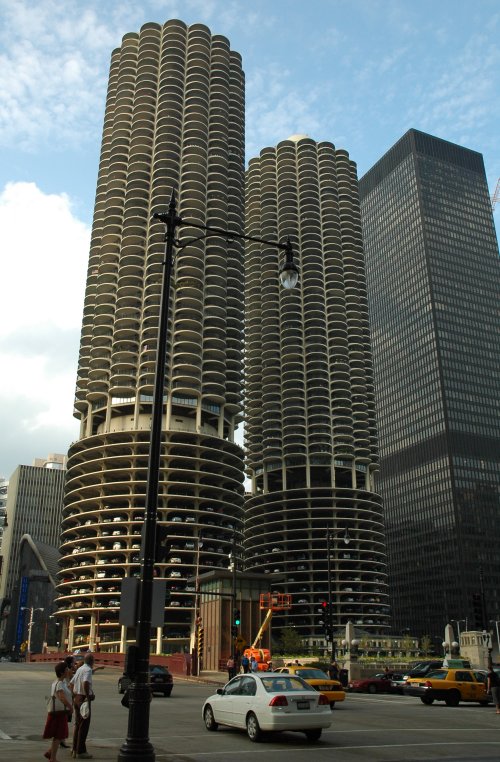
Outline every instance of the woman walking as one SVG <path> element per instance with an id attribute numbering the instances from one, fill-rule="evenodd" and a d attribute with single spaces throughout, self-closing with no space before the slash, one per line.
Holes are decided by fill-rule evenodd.
<path id="1" fill-rule="evenodd" d="M 58 762 L 57 757 L 57 753 L 60 743 L 68 737 L 68 717 L 71 718 L 72 708 L 72 695 L 67 681 L 70 674 L 69 668 L 65 662 L 60 662 L 55 666 L 56 680 L 52 683 L 51 690 L 51 696 L 54 700 L 54 711 L 49 711 L 46 722 L 43 734 L 43 739 L 52 739 L 51 748 L 43 755 L 51 762 Z"/>

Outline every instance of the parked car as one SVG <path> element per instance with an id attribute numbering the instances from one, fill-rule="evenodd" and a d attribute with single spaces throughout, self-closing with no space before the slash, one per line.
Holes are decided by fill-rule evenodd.
<path id="1" fill-rule="evenodd" d="M 327 697 L 331 708 L 333 708 L 336 702 L 340 702 L 345 700 L 345 692 L 340 681 L 330 679 L 327 674 L 320 669 L 303 666 L 287 666 L 273 670 L 277 673 L 293 674 L 298 675 L 316 690 L 320 692 Z"/>
<path id="2" fill-rule="evenodd" d="M 432 671 L 439 669 L 443 667 L 443 658 L 438 660 L 427 660 L 413 663 L 409 665 L 409 669 L 404 673 L 404 677 L 406 680 L 411 677 L 420 677 L 425 675 Z"/>
<path id="3" fill-rule="evenodd" d="M 380 693 L 388 693 L 393 691 L 392 685 L 392 681 L 402 679 L 403 675 L 396 673 L 390 673 L 378 673 L 370 677 L 357 680 L 350 681 L 348 685 L 348 690 L 354 692 L 367 692 L 371 694 Z"/>
<path id="4" fill-rule="evenodd" d="M 404 690 L 404 686 L 406 683 L 406 679 L 405 675 L 401 675 L 397 674 L 391 678 L 391 684 L 392 692 L 396 693 L 403 694 Z"/>
<path id="5" fill-rule="evenodd" d="M 483 674 L 469 669 L 447 669 L 443 668 L 430 672 L 423 677 L 417 677 L 409 678 L 404 687 L 404 695 L 419 697 L 423 703 L 429 705 L 436 701 L 445 701 L 447 706 L 457 706 L 461 702 L 477 702 L 483 706 L 487 706 L 491 699 L 487 692 Z"/>
<path id="6" fill-rule="evenodd" d="M 332 721 L 332 715 L 327 697 L 312 689 L 299 675 L 281 675 L 263 672 L 254 674 L 237 676 L 204 701 L 202 715 L 206 730 L 216 731 L 219 724 L 245 729 L 251 741 L 258 742 L 266 731 L 295 731 L 305 733 L 307 740 L 313 742 L 319 740 L 323 729 L 329 727 Z"/>
<path id="7" fill-rule="evenodd" d="M 149 667 L 150 679 L 149 683 L 152 695 L 155 693 L 162 693 L 166 697 L 170 697 L 173 687 L 173 677 L 166 667 L 160 665 L 150 664 Z M 123 694 L 130 685 L 132 681 L 131 677 L 125 674 L 123 674 L 118 681 L 118 690 L 120 694 Z"/>

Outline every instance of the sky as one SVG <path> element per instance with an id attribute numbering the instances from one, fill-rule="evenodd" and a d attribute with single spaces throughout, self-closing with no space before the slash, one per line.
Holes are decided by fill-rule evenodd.
<path id="1" fill-rule="evenodd" d="M 18 466 L 55 452 L 65 453 L 79 430 L 73 406 L 83 299 L 110 53 L 126 33 L 139 30 L 143 23 L 178 18 L 188 23 L 206 23 L 214 34 L 227 35 L 233 49 L 241 53 L 246 77 L 246 159 L 294 134 L 303 132 L 316 140 L 329 140 L 348 151 L 361 176 L 410 128 L 416 128 L 483 153 L 491 194 L 500 175 L 500 2 L 491 0 L 181 0 L 0 0 L 0 259 L 2 268 L 0 310 L 0 476 L 9 477 Z M 500 203 L 494 216 L 499 229 Z"/>

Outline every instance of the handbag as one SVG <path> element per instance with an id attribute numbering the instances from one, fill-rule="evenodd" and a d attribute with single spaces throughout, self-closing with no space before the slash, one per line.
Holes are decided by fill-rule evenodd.
<path id="1" fill-rule="evenodd" d="M 68 712 L 67 708 L 63 702 L 54 694 L 48 698 L 46 696 L 46 709 L 49 714 L 53 714 L 57 712 L 63 712 L 61 711 Z"/>

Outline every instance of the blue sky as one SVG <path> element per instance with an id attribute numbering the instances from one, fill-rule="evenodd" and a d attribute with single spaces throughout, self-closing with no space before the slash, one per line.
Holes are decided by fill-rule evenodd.
<path id="1" fill-rule="evenodd" d="M 3 274 L 0 313 L 0 404 L 3 434 L 0 438 L 0 474 L 8 477 L 19 463 L 31 463 L 33 458 L 64 451 L 79 432 L 72 411 L 84 283 L 110 53 L 126 32 L 137 31 L 144 22 L 180 18 L 187 23 L 205 22 L 215 34 L 225 34 L 243 59 L 247 93 L 247 159 L 294 133 L 305 133 L 317 140 L 329 140 L 348 151 L 362 176 L 410 126 L 482 152 L 491 193 L 500 175 L 500 3 L 496 0 L 312 0 L 306 3 L 295 0 L 118 0 L 0 0 L 0 247 Z"/>

